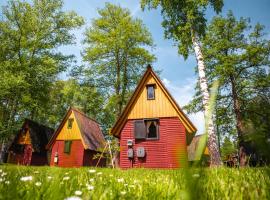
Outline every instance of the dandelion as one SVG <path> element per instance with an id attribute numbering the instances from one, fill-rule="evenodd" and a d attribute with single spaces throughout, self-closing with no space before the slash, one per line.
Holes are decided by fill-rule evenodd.
<path id="1" fill-rule="evenodd" d="M 10 183 L 10 181 L 5 181 L 5 184 L 9 185 Z"/>
<path id="2" fill-rule="evenodd" d="M 39 187 L 39 185 L 40 187 L 42 183 L 40 182 L 36 182 L 35 185 Z"/>
<path id="3" fill-rule="evenodd" d="M 95 173 L 97 171 L 93 169 L 89 170 L 88 169 L 89 173 Z"/>
<path id="4" fill-rule="evenodd" d="M 120 193 L 121 195 L 125 195 L 126 193 L 126 191 L 121 191 Z"/>
<path id="5" fill-rule="evenodd" d="M 122 177 L 121 179 L 117 179 L 118 182 L 124 182 L 124 179 Z"/>
<path id="6" fill-rule="evenodd" d="M 94 179 L 92 178 L 91 177 L 90 182 L 94 182 Z"/>
<path id="7" fill-rule="evenodd" d="M 82 191 L 76 190 L 75 193 L 75 195 L 80 196 L 82 195 Z"/>
<path id="8" fill-rule="evenodd" d="M 62 178 L 64 179 L 62 180 L 69 180 L 71 178 L 67 176 L 66 176 Z"/>
<path id="9" fill-rule="evenodd" d="M 98 172 L 97 175 L 102 175 L 102 172 Z"/>
<path id="10" fill-rule="evenodd" d="M 65 199 L 66 200 L 82 200 L 80 197 L 72 196 Z"/>
<path id="11" fill-rule="evenodd" d="M 25 177 L 21 177 L 21 179 L 20 180 L 25 182 L 26 181 L 30 181 L 34 178 L 31 176 L 27 176 Z"/>
<path id="12" fill-rule="evenodd" d="M 94 190 L 94 186 L 90 185 L 88 185 L 87 188 L 89 190 Z"/>

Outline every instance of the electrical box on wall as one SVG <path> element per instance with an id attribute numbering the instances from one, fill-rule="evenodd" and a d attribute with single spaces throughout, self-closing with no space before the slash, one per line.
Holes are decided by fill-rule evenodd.
<path id="1" fill-rule="evenodd" d="M 144 147 L 138 147 L 137 150 L 137 156 L 138 158 L 142 158 L 145 157 L 145 151 Z"/>
<path id="2" fill-rule="evenodd" d="M 128 140 L 127 141 L 127 146 L 132 146 L 133 145 L 133 141 L 130 139 Z"/>
<path id="3" fill-rule="evenodd" d="M 127 154 L 128 158 L 133 158 L 134 157 L 134 153 L 132 148 L 130 148 L 129 150 L 128 148 Z"/>

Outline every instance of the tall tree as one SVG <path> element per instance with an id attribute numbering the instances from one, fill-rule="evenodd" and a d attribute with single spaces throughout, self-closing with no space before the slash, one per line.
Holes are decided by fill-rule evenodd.
<path id="1" fill-rule="evenodd" d="M 62 10 L 63 2 L 60 0 L 33 0 L 33 2 L 29 2 L 17 0 L 12 0 L 1 10 L 0 33 L 0 68 L 2 73 L 0 80 L 0 136 L 4 138 L 10 133 L 16 129 L 18 124 L 22 118 L 27 117 L 34 119 L 37 117 L 37 111 L 48 99 L 48 94 L 52 82 L 56 79 L 58 74 L 66 69 L 70 64 L 72 56 L 63 55 L 56 49 L 62 45 L 72 44 L 74 40 L 74 36 L 69 31 L 79 27 L 83 24 L 83 19 L 73 12 L 65 12 Z"/>
<path id="2" fill-rule="evenodd" d="M 141 20 L 132 18 L 129 10 L 114 4 L 106 3 L 105 7 L 98 10 L 100 17 L 93 20 L 91 26 L 86 30 L 84 44 L 86 46 L 83 53 L 83 58 L 91 65 L 85 71 L 86 78 L 89 77 L 94 77 L 96 86 L 108 96 L 109 102 L 108 100 L 109 105 L 116 108 L 109 111 L 116 117 L 120 115 L 122 111 L 130 92 L 136 84 L 141 74 L 145 69 L 146 64 L 152 63 L 155 59 L 154 55 L 151 54 L 148 49 L 153 47 L 153 41 L 150 33 Z"/>
<path id="3" fill-rule="evenodd" d="M 210 24 L 203 41 L 203 48 L 205 61 L 208 67 L 206 72 L 208 79 L 211 85 L 216 79 L 220 79 L 220 88 L 217 100 L 217 105 L 216 122 L 222 127 L 226 127 L 227 134 L 236 132 L 238 137 L 240 160 L 240 165 L 245 165 L 247 160 L 246 155 L 248 151 L 245 139 L 245 121 L 248 115 L 248 108 L 253 99 L 269 95 L 269 73 L 267 69 L 270 65 L 270 41 L 265 38 L 263 31 L 263 26 L 259 24 L 255 25 L 252 31 L 250 31 L 251 26 L 248 19 L 240 18 L 238 21 L 230 10 L 227 17 L 215 17 Z M 201 94 L 197 93 L 199 99 Z"/>
<path id="4" fill-rule="evenodd" d="M 206 23 L 206 19 L 204 13 L 208 6 L 212 6 L 215 12 L 220 12 L 222 8 L 223 4 L 223 0 L 155 0 L 141 0 L 142 8 L 148 7 L 150 9 L 154 8 L 155 9 L 161 6 L 161 12 L 164 19 L 162 23 L 165 30 L 165 37 L 173 40 L 178 43 L 178 53 L 186 59 L 193 50 L 197 60 L 199 79 L 199 83 L 200 89 L 202 93 L 202 102 L 204 110 L 205 117 L 209 110 L 209 90 L 207 80 L 205 73 L 205 66 L 203 52 L 200 44 L 200 40 L 205 33 Z M 212 166 L 219 165 L 221 163 L 216 134 L 212 117 L 209 117 L 208 124 L 208 146 L 210 154 L 210 162 Z"/>

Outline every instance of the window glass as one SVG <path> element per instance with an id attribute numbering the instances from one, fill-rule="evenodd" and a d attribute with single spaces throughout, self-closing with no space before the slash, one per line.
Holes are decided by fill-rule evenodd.
<path id="1" fill-rule="evenodd" d="M 68 121 L 68 123 L 67 128 L 70 129 L 72 128 L 72 126 L 74 119 L 73 118 L 69 118 Z"/>
<path id="2" fill-rule="evenodd" d="M 147 121 L 146 122 L 146 128 L 147 134 L 147 138 L 152 139 L 157 139 L 158 137 L 158 128 L 157 121 L 155 120 L 149 120 Z"/>
<path id="3" fill-rule="evenodd" d="M 154 99 L 155 99 L 155 96 L 154 85 L 150 85 L 148 86 L 147 87 L 147 99 L 151 99 L 149 100 Z"/>
<path id="4" fill-rule="evenodd" d="M 64 141 L 64 153 L 70 153 L 71 147 L 71 145 L 72 141 Z"/>

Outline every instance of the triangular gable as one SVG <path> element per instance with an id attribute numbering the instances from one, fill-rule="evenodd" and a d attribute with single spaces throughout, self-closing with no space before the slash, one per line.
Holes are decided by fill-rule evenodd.
<path id="1" fill-rule="evenodd" d="M 98 122 L 90 118 L 83 113 L 78 110 L 74 108 L 70 108 L 56 131 L 47 146 L 48 150 L 51 147 L 55 140 L 81 140 L 85 149 L 88 149 L 98 151 L 100 147 L 101 149 L 105 143 L 105 140 L 99 126 Z M 67 128 L 68 121 L 69 117 L 74 119 L 71 130 Z"/>
<path id="2" fill-rule="evenodd" d="M 70 107 L 57 129 L 51 138 L 47 146 L 47 149 L 50 149 L 55 141 L 58 140 L 81 140 L 85 149 L 87 148 L 83 140 L 81 135 L 81 131 L 79 127 L 75 116 L 73 110 L 74 109 Z M 67 125 L 69 117 L 74 119 L 72 127 L 72 129 L 67 129 Z"/>
<path id="3" fill-rule="evenodd" d="M 148 66 L 147 70 L 141 79 L 133 94 L 121 115 L 111 130 L 111 132 L 114 136 L 118 137 L 127 119 L 144 118 L 149 118 L 154 117 L 152 112 L 159 113 L 159 116 L 168 117 L 178 116 L 181 121 L 185 127 L 188 133 L 192 134 L 196 132 L 196 128 L 180 108 L 161 81 L 152 69 L 151 66 Z M 152 83 L 156 84 L 158 88 L 156 95 L 160 95 L 161 100 L 157 100 L 156 105 L 164 108 L 159 108 L 155 107 L 151 108 L 151 101 L 153 100 L 148 101 L 149 105 L 148 106 L 146 101 L 140 103 L 141 99 L 146 99 L 146 92 L 144 92 L 146 85 Z M 136 112 L 136 109 L 141 111 L 145 108 L 147 108 L 148 112 L 146 112 L 142 116 L 141 112 Z"/>

